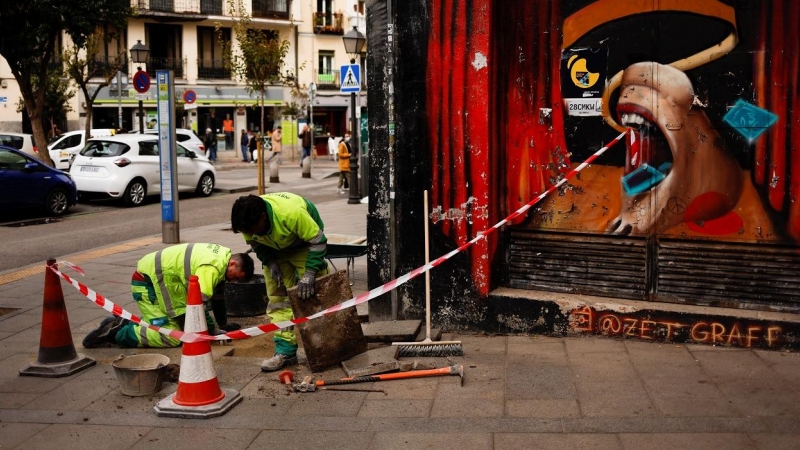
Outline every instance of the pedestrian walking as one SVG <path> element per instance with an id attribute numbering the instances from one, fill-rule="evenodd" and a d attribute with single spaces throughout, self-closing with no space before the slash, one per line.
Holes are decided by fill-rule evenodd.
<path id="1" fill-rule="evenodd" d="M 249 131 L 249 135 L 248 148 L 250 152 L 250 163 L 254 163 L 256 158 L 256 152 L 258 148 L 257 139 L 256 134 L 252 131 Z"/>
<path id="2" fill-rule="evenodd" d="M 351 150 L 350 143 L 350 133 L 346 131 L 344 138 L 340 143 L 338 149 L 338 159 L 339 171 L 338 192 L 340 194 L 344 194 L 349 187 L 350 163 Z"/>
<path id="3" fill-rule="evenodd" d="M 302 150 L 300 162 L 300 168 L 303 164 L 303 160 L 307 157 L 311 156 L 311 132 L 308 124 L 305 124 L 300 135 L 301 140 Z"/>
<path id="4" fill-rule="evenodd" d="M 208 157 L 209 161 L 213 163 L 216 159 L 216 139 L 213 133 L 211 128 L 207 128 L 204 138 L 204 144 L 208 152 Z"/>
<path id="5" fill-rule="evenodd" d="M 246 163 L 250 160 L 248 156 L 248 146 L 250 137 L 244 128 L 241 131 L 240 143 L 241 151 L 243 159 L 242 161 Z"/>
<path id="6" fill-rule="evenodd" d="M 282 165 L 282 127 L 278 126 L 272 133 L 271 138 L 271 143 L 273 155 L 269 158 L 271 159 L 277 157 L 278 159 L 278 163 Z"/>

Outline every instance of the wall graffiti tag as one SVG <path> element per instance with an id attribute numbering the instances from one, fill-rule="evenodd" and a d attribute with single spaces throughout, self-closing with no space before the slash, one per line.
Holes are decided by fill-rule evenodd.
<path id="1" fill-rule="evenodd" d="M 722 345 L 749 348 L 761 348 L 776 349 L 790 344 L 795 339 L 783 327 L 766 321 L 746 320 L 739 318 L 722 319 L 717 316 L 712 320 L 698 316 L 664 311 L 652 312 L 639 311 L 630 314 L 599 310 L 586 306 L 571 310 L 569 317 L 569 325 L 572 332 L 655 341 Z"/>

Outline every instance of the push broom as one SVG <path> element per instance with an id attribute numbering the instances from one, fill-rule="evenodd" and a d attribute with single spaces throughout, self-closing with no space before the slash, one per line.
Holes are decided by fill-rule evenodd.
<path id="1" fill-rule="evenodd" d="M 463 349 L 460 341 L 433 341 L 431 338 L 431 314 L 430 291 L 430 269 L 425 271 L 426 305 L 426 338 L 420 342 L 402 342 L 392 343 L 393 346 L 397 346 L 396 356 L 400 357 L 433 357 L 456 356 L 463 356 Z M 424 192 L 424 220 L 425 266 L 429 264 L 428 192 L 426 189 Z"/>

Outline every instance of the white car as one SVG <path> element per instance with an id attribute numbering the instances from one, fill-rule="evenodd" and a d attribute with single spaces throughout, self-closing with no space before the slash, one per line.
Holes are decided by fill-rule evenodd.
<path id="1" fill-rule="evenodd" d="M 160 163 L 158 141 L 153 135 L 124 134 L 111 137 L 90 139 L 85 147 L 76 155 L 70 168 L 70 173 L 76 184 L 80 197 L 101 196 L 121 198 L 127 206 L 140 206 L 147 195 L 157 195 L 160 191 Z M 175 170 L 179 192 L 195 192 L 202 196 L 211 196 L 217 176 L 214 167 L 205 157 L 185 148 L 182 144 L 176 144 L 177 164 Z"/>
<path id="2" fill-rule="evenodd" d="M 29 156 L 39 159 L 38 150 L 31 134 L 0 131 L 0 145 L 4 145 L 19 150 Z"/>
<path id="3" fill-rule="evenodd" d="M 48 146 L 50 156 L 54 163 L 56 168 L 68 171 L 71 158 L 86 145 L 85 130 L 77 130 L 64 133 L 54 138 Z M 101 137 L 112 136 L 116 133 L 114 129 L 90 129 L 90 137 Z"/>
<path id="4" fill-rule="evenodd" d="M 177 128 L 176 131 L 176 140 L 183 145 L 189 150 L 191 150 L 200 155 L 206 156 L 207 155 L 205 147 L 202 140 L 190 129 Z M 144 133 L 148 135 L 157 135 L 158 131 L 157 129 L 147 129 Z"/>

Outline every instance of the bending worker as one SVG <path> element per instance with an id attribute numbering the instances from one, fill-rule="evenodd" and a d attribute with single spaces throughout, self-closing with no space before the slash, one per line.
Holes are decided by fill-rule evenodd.
<path id="1" fill-rule="evenodd" d="M 324 234 L 324 225 L 315 206 L 303 197 L 288 192 L 278 192 L 261 196 L 249 195 L 238 198 L 232 207 L 231 222 L 233 233 L 241 232 L 245 240 L 252 248 L 263 265 L 268 299 L 267 313 L 272 323 L 290 320 L 293 314 L 285 289 L 297 285 L 300 300 L 314 297 L 316 277 L 328 274 L 326 260 L 327 239 Z M 292 328 L 274 332 L 275 355 L 262 362 L 261 370 L 269 372 L 297 363 L 297 338 Z"/>
<path id="2" fill-rule="evenodd" d="M 131 291 L 141 313 L 141 318 L 150 324 L 169 329 L 183 330 L 187 300 L 189 279 L 191 275 L 197 275 L 203 301 L 208 329 L 211 334 L 220 334 L 224 331 L 232 331 L 240 327 L 235 324 L 226 324 L 227 320 L 224 301 L 211 301 L 216 289 L 219 293 L 225 281 L 247 281 L 252 277 L 254 266 L 252 258 L 244 253 L 232 254 L 230 249 L 216 244 L 195 243 L 174 245 L 146 255 L 139 260 L 131 281 Z M 115 345 L 122 347 L 176 347 L 180 345 L 180 341 L 117 316 L 112 316 L 103 320 L 99 327 L 88 334 L 83 341 L 84 348 L 91 348 Z M 212 305 L 219 327 L 215 322 L 210 313 Z"/>

